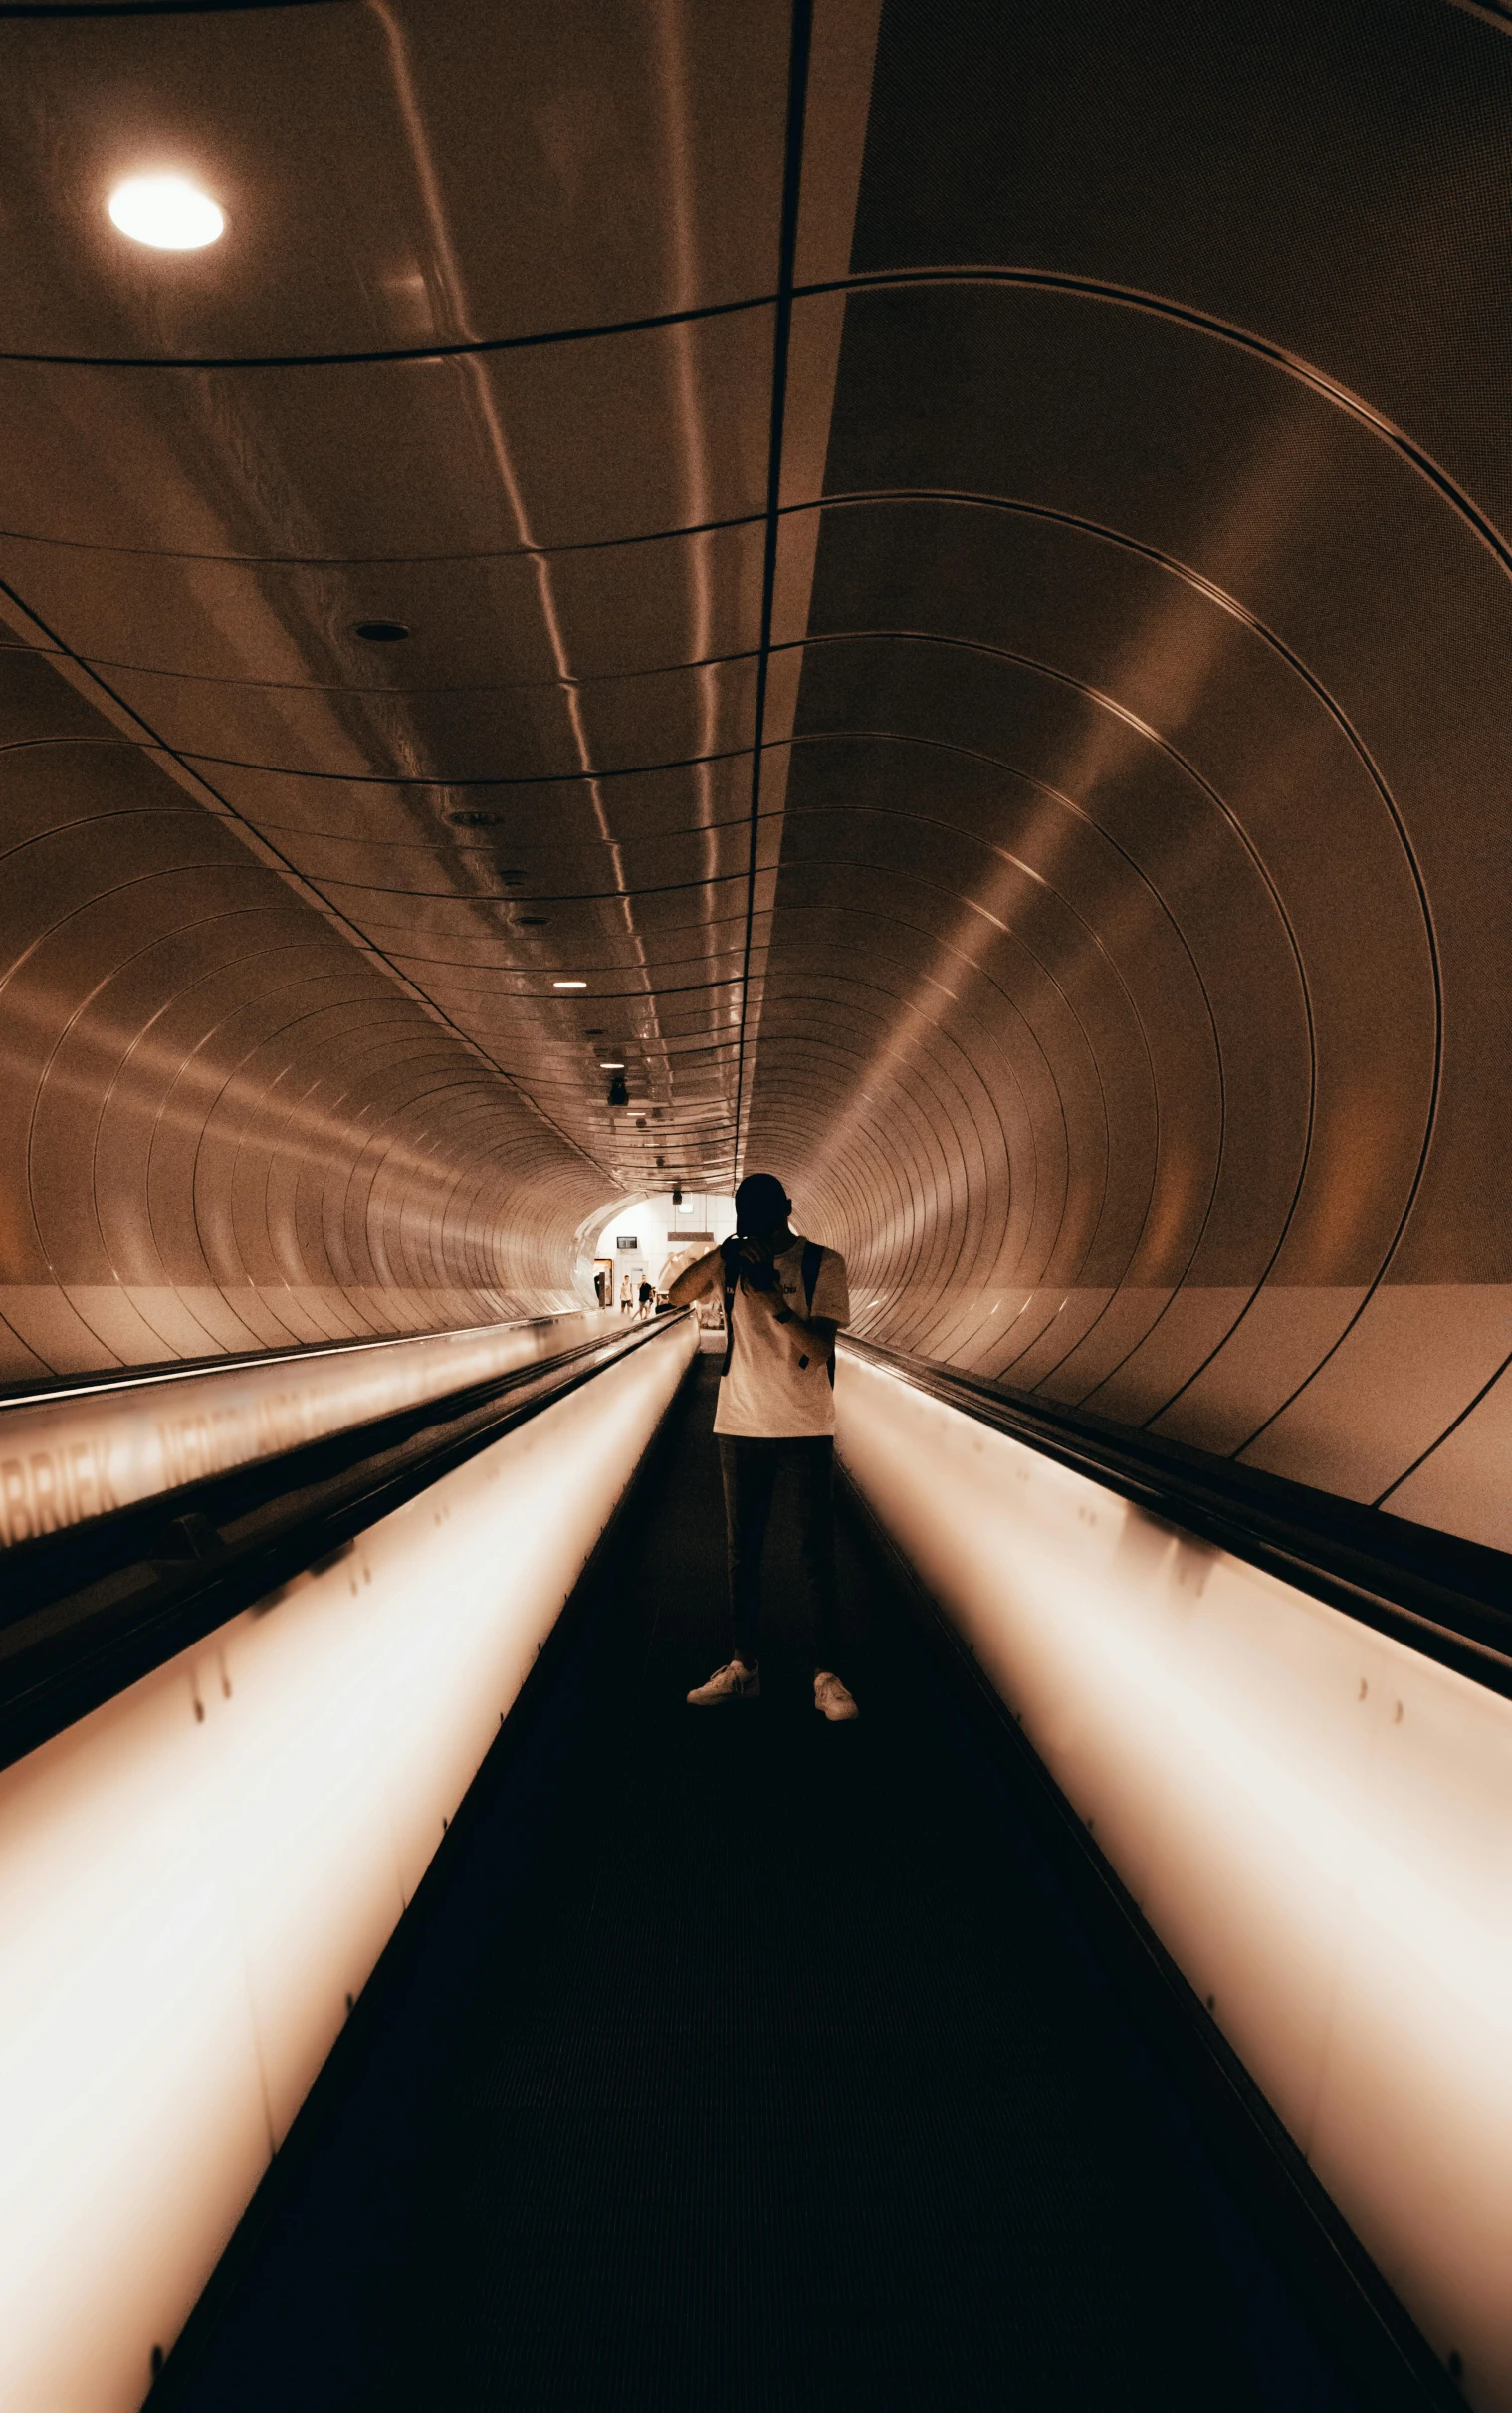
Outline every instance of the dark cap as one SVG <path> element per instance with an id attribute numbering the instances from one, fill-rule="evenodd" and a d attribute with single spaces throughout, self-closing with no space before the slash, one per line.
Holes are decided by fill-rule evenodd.
<path id="1" fill-rule="evenodd" d="M 746 1176 L 735 1193 L 737 1232 L 745 1236 L 760 1235 L 778 1229 L 790 1210 L 790 1202 L 780 1181 L 774 1175 L 758 1173 Z"/>

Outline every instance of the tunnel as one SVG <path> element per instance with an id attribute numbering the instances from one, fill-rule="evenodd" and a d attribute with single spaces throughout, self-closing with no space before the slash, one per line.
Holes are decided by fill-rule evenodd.
<path id="1" fill-rule="evenodd" d="M 1512 9 L 1498 0 L 0 0 L 0 2403 L 18 2413 L 1053 2406 L 1512 2413 L 1512 1225 L 1507 1193 L 1512 637 Z M 731 1647 L 723 1418 L 758 1306 L 736 1192 L 766 1173 L 789 1195 L 789 1286 L 834 1491 L 839 1623 L 810 1643 L 810 1513 L 779 1488 L 765 1547 L 760 1698 L 689 1699 Z"/>

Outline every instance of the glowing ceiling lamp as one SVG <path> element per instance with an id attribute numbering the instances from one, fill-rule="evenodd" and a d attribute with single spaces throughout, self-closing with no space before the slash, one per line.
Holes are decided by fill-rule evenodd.
<path id="1" fill-rule="evenodd" d="M 156 249 L 181 251 L 203 248 L 219 239 L 225 228 L 225 215 L 218 205 L 183 176 L 172 174 L 131 177 L 115 188 L 108 201 L 108 215 L 118 230 L 135 241 Z"/>
<path id="2" fill-rule="evenodd" d="M 587 987 L 587 982 L 577 979 L 554 980 L 552 986 L 555 990 L 584 990 Z"/>

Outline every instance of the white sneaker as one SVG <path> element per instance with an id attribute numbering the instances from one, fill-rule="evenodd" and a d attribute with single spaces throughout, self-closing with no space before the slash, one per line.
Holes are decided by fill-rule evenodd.
<path id="1" fill-rule="evenodd" d="M 859 1716 L 858 1705 L 840 1678 L 832 1672 L 820 1670 L 814 1674 L 814 1706 L 830 1722 L 854 1720 Z"/>
<path id="2" fill-rule="evenodd" d="M 703 1685 L 690 1691 L 686 1697 L 689 1704 L 702 1706 L 717 1705 L 743 1698 L 759 1697 L 760 1684 L 758 1667 L 748 1667 L 739 1660 L 734 1660 L 716 1671 Z"/>

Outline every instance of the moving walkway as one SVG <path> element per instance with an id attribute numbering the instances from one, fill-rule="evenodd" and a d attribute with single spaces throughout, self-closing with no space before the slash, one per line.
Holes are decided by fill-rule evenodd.
<path id="1" fill-rule="evenodd" d="M 176 2406 L 1102 2404 L 1363 2407 L 1500 2401 L 1472 2287 L 1439 2289 L 1397 2167 L 1354 2149 L 1350 2003 L 1387 1928 L 1348 1858 L 1351 1809 L 1391 1839 L 1392 1748 L 1441 1753 L 1448 1704 L 1462 1765 L 1497 1746 L 1509 1685 L 1499 1557 L 1357 1512 L 1254 1478 L 853 1343 L 840 1376 L 848 1666 L 864 1719 L 833 1729 L 811 1713 L 792 1566 L 776 1540 L 762 1701 L 700 1717 L 682 1697 L 721 1652 L 723 1532 L 709 1399 L 717 1370 L 687 1317 L 543 1335 L 508 1370 L 13 1549 L 8 1829 L 66 1897 L 101 1924 L 69 1971 L 36 1920 L 41 1979 L 98 2011 L 28 2065 L 38 2170 L 66 2150 L 82 2186 L 33 2268 L 49 2275 L 11 2400 L 45 2404 L 49 2352 L 83 2403 Z M 1399 1983 L 1382 2089 L 1412 2083 L 1413 2015 L 1447 2035 L 1474 1945 L 1496 1942 L 1472 1886 L 1438 1905 L 1438 1989 Z M 1476 2140 L 1453 2130 L 1413 2166 L 1433 2221 L 1456 2174 L 1472 2243 Z M 107 1872 L 70 1863 L 58 1836 L 104 1815 L 116 1838 Z M 1331 1824 L 1298 1836 L 1315 1745 L 1338 1770 Z M 1316 1728 L 1348 1689 L 1366 1739 L 1351 1768 Z M 92 2108 L 77 2059 L 139 2017 Z M 1309 2061 L 1307 1935 L 1334 2027 Z M 1384 2092 L 1364 2124 L 1388 2157 L 1411 2111 Z M 1460 2095 L 1477 2085 L 1473 2016 L 1450 2035 Z M 1189 1721 L 1241 1703 L 1204 1770 Z M 129 1872 L 176 1897 L 119 1916 Z M 1456 1856 L 1452 1802 L 1417 1853 Z M 1255 1647 L 1278 1663 L 1270 1699 L 1254 1697 Z"/>

